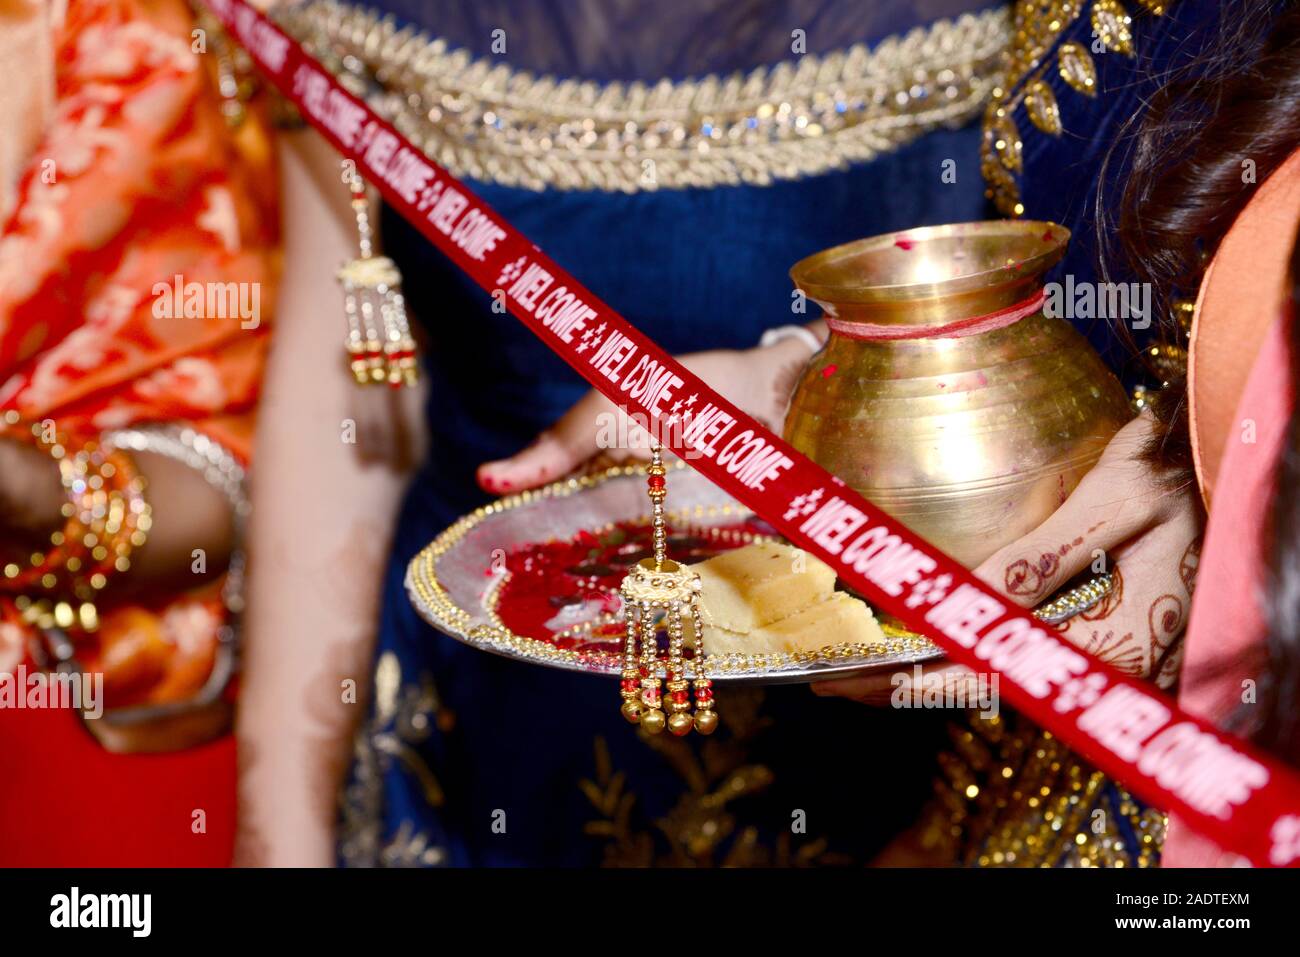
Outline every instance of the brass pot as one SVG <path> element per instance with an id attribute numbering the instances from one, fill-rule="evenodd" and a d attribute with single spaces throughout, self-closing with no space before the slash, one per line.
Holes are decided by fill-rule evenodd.
<path id="1" fill-rule="evenodd" d="M 833 326 L 829 341 L 804 370 L 785 421 L 784 436 L 795 446 L 900 521 L 970 568 L 1037 526 L 1059 506 L 1096 461 L 1108 440 L 1132 416 L 1123 387 L 1089 344 L 1066 320 L 1045 316 L 1042 307 L 1006 325 L 997 324 L 1042 293 L 1044 272 L 1062 258 L 1070 232 L 1057 224 L 1027 221 L 995 221 L 925 228 L 870 238 L 824 251 L 797 263 L 789 273 L 799 289 L 822 307 Z M 974 316 L 1003 316 L 975 326 L 988 331 L 936 335 L 933 330 Z"/>

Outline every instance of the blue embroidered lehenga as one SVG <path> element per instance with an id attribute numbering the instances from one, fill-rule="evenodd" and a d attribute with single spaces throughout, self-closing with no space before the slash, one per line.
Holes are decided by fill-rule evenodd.
<path id="1" fill-rule="evenodd" d="M 1007 11 L 972 1 L 858 3 L 830 0 L 637 4 L 620 1 L 450 4 L 428 0 L 385 0 L 384 10 L 488 64 L 475 75 L 473 59 L 437 61 L 450 89 L 441 103 L 410 99 L 397 43 L 365 42 L 375 23 L 340 5 L 311 4 L 299 25 L 345 69 L 384 83 L 403 127 L 530 238 L 672 353 L 752 347 L 765 329 L 792 322 L 788 267 L 811 252 L 882 231 L 995 216 L 981 174 L 981 112 L 999 62 L 986 54 L 1009 36 Z M 914 819 L 929 794 L 949 715 L 872 709 L 838 699 L 814 699 L 803 686 L 718 691 L 724 729 L 711 739 L 643 739 L 620 718 L 613 683 L 484 655 L 435 632 L 416 616 L 402 587 L 406 564 L 435 534 L 488 499 L 473 480 L 478 464 L 516 453 L 586 391 L 576 374 L 448 264 L 407 223 L 385 210 L 383 244 L 402 269 L 409 308 L 424 326 L 431 452 L 405 498 L 385 579 L 373 710 L 357 738 L 355 768 L 342 803 L 340 861 L 364 865 L 808 864 L 864 862 Z M 709 115 L 678 128 L 646 118 L 633 135 L 695 147 L 647 172 L 668 182 L 647 184 L 642 164 L 585 162 L 582 115 L 540 118 L 516 137 L 456 79 L 484 75 L 494 61 L 509 70 L 583 77 L 609 92 L 612 82 L 681 85 L 693 77 L 756 71 L 772 97 L 731 126 L 773 130 L 777 151 L 733 149 L 725 162 L 701 164 L 699 154 L 746 138 Z M 1101 146 L 1074 131 L 1108 129 L 1057 84 L 1068 135 L 1025 140 L 1025 175 L 1011 170 L 996 199 L 1077 228 L 1085 219 Z M 776 63 L 834 55 L 862 43 L 821 85 Z M 511 73 L 522 100 L 545 114 L 564 93 Z M 883 79 L 865 103 L 836 91 L 855 65 Z M 1064 268 L 1091 278 L 1091 244 L 1079 233 Z M 1120 88 L 1105 109 L 1131 112 L 1137 89 Z M 877 127 L 845 135 L 846 115 L 874 115 Z M 805 129 L 824 115 L 826 127 L 818 144 Z M 1126 848 L 1142 844 L 1131 828 L 1115 839 Z M 1094 341 L 1107 348 L 1110 333 L 1093 328 Z M 1067 20 L 1066 30 L 1086 32 L 1087 22 Z M 728 111 L 724 87 L 715 108 Z M 442 321 L 473 314 L 475 323 Z"/>

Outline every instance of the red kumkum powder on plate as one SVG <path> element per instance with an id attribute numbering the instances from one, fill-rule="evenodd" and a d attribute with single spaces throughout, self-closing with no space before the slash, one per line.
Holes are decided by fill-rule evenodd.
<path id="1" fill-rule="evenodd" d="M 520 544 L 512 549 L 504 562 L 508 577 L 498 590 L 496 611 L 502 623 L 515 634 L 546 641 L 564 650 L 618 652 L 625 632 L 621 619 L 593 629 L 589 635 L 556 637 L 568 624 L 555 625 L 555 620 L 567 607 L 592 603 L 590 613 L 575 617 L 572 624 L 621 610 L 618 588 L 631 567 L 642 559 L 653 556 L 651 526 L 646 523 L 622 522 L 596 533 L 584 531 L 566 540 Z M 743 533 L 771 536 L 773 530 L 760 520 L 752 519 L 718 526 L 669 529 L 668 554 L 675 561 L 690 565 L 745 544 Z"/>

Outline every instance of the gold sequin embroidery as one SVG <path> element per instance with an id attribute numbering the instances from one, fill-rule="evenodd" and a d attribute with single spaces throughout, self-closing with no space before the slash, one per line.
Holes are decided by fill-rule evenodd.
<path id="1" fill-rule="evenodd" d="M 366 8 L 332 0 L 315 0 L 277 13 L 282 26 L 434 160 L 458 176 L 531 189 L 589 189 L 632 192 L 658 189 L 770 183 L 833 170 L 889 153 L 934 129 L 960 126 L 977 116 L 996 82 L 1008 38 L 1009 16 L 1002 8 L 935 22 L 870 47 L 859 45 L 826 56 L 811 55 L 745 74 L 653 83 L 595 83 L 535 76 L 467 53 Z"/>
<path id="2" fill-rule="evenodd" d="M 418 681 L 405 681 L 397 655 L 387 650 L 380 655 L 374 673 L 375 704 L 372 715 L 354 738 L 352 778 L 345 785 L 340 803 L 339 856 L 346 867 L 400 867 L 435 866 L 448 863 L 446 849 L 434 843 L 409 820 L 403 820 L 388 840 L 382 833 L 385 803 L 384 775 L 397 765 L 413 777 L 429 807 L 441 807 L 445 800 L 442 786 L 417 749 L 437 727 L 449 731 L 454 718 L 441 706 L 430 677 L 424 676 Z"/>
<path id="3" fill-rule="evenodd" d="M 936 782 L 936 795 L 918 829 L 918 844 L 929 854 L 948 863 L 987 867 L 1149 867 L 1157 865 L 1166 827 L 1166 815 L 1154 808 L 1142 808 L 1123 788 L 1110 788 L 1104 774 L 1084 764 L 1052 735 L 1015 715 L 991 719 L 972 718 L 969 724 L 952 726 L 953 750 L 941 756 L 942 775 Z"/>
<path id="4" fill-rule="evenodd" d="M 845 866 L 856 862 L 850 857 L 830 849 L 826 837 L 802 836 L 781 828 L 767 841 L 759 827 L 746 821 L 737 806 L 743 798 L 765 792 L 776 778 L 773 769 L 752 760 L 751 751 L 756 738 L 772 728 L 772 720 L 763 715 L 764 691 L 760 688 L 726 688 L 725 733 L 701 740 L 637 732 L 642 742 L 657 753 L 681 783 L 676 800 L 663 816 L 649 822 L 637 816 L 637 795 L 629 788 L 626 773 L 614 767 L 604 738 L 595 739 L 595 776 L 578 783 L 597 816 L 585 825 L 586 834 L 603 842 L 602 865 L 608 867 L 768 867 Z"/>
<path id="5" fill-rule="evenodd" d="M 1025 212 L 1016 176 L 1023 171 L 1023 140 L 1016 112 L 1023 106 L 1028 122 L 1047 135 L 1058 136 L 1063 132 L 1059 104 L 1046 79 L 1053 68 L 1071 90 L 1088 97 L 1097 96 L 1097 69 L 1092 53 L 1084 43 L 1059 40 L 1087 12 L 1095 51 L 1134 57 L 1132 18 L 1119 0 L 1017 0 L 1014 9 L 1005 76 L 994 88 L 984 113 L 981 146 L 981 171 L 987 186 L 987 194 L 1004 215 L 1019 217 Z M 1154 15 L 1162 15 L 1167 5 L 1156 0 L 1142 0 L 1144 7 Z"/>

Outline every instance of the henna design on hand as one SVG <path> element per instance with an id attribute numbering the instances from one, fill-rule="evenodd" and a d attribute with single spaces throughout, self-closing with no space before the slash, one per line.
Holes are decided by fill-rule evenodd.
<path id="1" fill-rule="evenodd" d="M 1061 546 L 1057 553 L 1061 557 L 1065 557 L 1075 548 L 1083 544 L 1084 538 L 1081 536 L 1076 538 L 1072 541 Z"/>
<path id="2" fill-rule="evenodd" d="M 1174 639 L 1181 633 L 1184 624 L 1183 601 L 1175 595 L 1165 594 L 1155 599 L 1149 609 L 1148 618 L 1153 662 L 1157 660 L 1169 649 Z"/>
<path id="3" fill-rule="evenodd" d="M 1194 589 L 1199 566 L 1199 560 L 1202 543 L 1202 539 L 1199 535 L 1188 545 L 1180 560 L 1179 575 L 1190 598 Z"/>
<path id="4" fill-rule="evenodd" d="M 1181 638 L 1176 640 L 1162 661 L 1154 681 L 1158 687 L 1165 690 L 1169 690 L 1176 686 L 1179 677 L 1184 655 L 1185 643 Z"/>
<path id="5" fill-rule="evenodd" d="M 1031 598 L 1039 596 L 1046 587 L 1049 579 L 1059 568 L 1059 556 L 1055 553 L 1045 552 L 1040 555 L 1039 559 L 1032 563 L 1024 559 L 1017 560 L 1007 567 L 1004 578 L 1004 585 L 1006 593 L 1013 596 Z"/>
<path id="6" fill-rule="evenodd" d="M 1132 631 L 1119 636 L 1112 630 L 1102 632 L 1094 630 L 1089 639 L 1083 644 L 1083 648 L 1124 673 L 1140 676 L 1144 674 L 1146 662 L 1142 650 L 1136 643 Z"/>
<path id="7" fill-rule="evenodd" d="M 1030 596 L 1035 595 L 1040 591 L 1042 586 L 1041 577 L 1036 568 L 1023 558 L 1014 562 L 1007 567 L 1004 580 L 1004 589 L 1007 594 L 1015 596 Z"/>
<path id="8" fill-rule="evenodd" d="M 1037 564 L 1038 570 L 1043 579 L 1047 579 L 1056 574 L 1059 569 L 1059 555 L 1056 553 L 1046 552 L 1041 555 Z"/>
<path id="9" fill-rule="evenodd" d="M 1157 685 L 1161 687 L 1172 687 L 1176 682 L 1182 655 L 1182 635 L 1186 623 L 1184 601 L 1173 594 L 1164 594 L 1155 599 L 1148 612 L 1152 669 Z"/>

